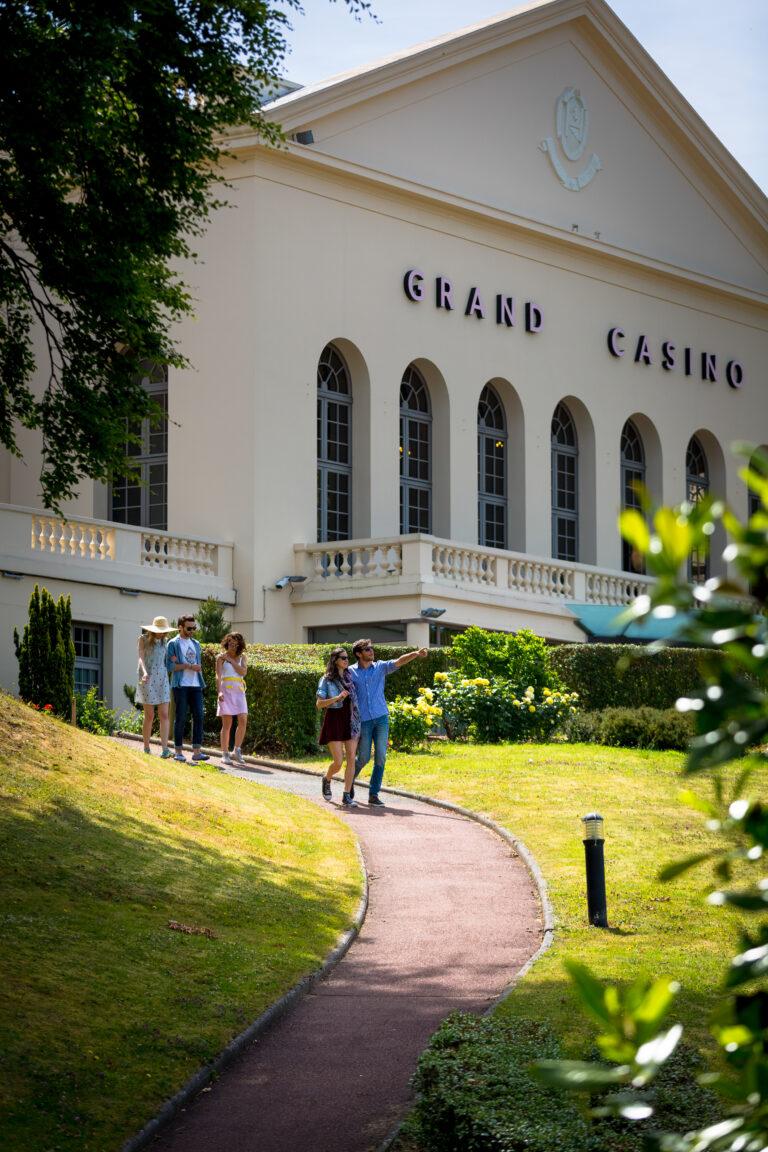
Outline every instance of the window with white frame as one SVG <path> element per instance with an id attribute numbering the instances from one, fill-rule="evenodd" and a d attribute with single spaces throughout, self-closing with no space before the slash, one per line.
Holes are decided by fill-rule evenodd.
<path id="1" fill-rule="evenodd" d="M 350 374 L 342 357 L 333 344 L 325 346 L 318 363 L 317 378 L 317 532 L 318 542 L 347 540 L 351 538 L 352 426 L 352 396 Z"/>
<path id="2" fill-rule="evenodd" d="M 400 534 L 420 533 L 432 533 L 432 417 L 429 390 L 423 377 L 414 365 L 409 365 L 402 378 L 400 392 Z"/>
<path id="3" fill-rule="evenodd" d="M 710 484 L 707 458 L 704 450 L 698 438 L 694 435 L 689 442 L 686 454 L 686 501 L 690 504 L 695 504 L 705 498 L 709 491 Z M 688 563 L 688 576 L 691 583 L 703 583 L 709 578 L 709 554 L 707 548 L 699 547 L 691 552 Z"/>
<path id="4" fill-rule="evenodd" d="M 646 470 L 645 452 L 642 439 L 634 423 L 629 419 L 624 425 L 621 436 L 621 493 L 622 509 L 635 509 L 642 512 L 641 500 L 638 487 L 645 484 Z M 632 546 L 628 541 L 622 539 L 622 569 L 627 572 L 644 573 L 645 569 L 644 559 Z"/>
<path id="5" fill-rule="evenodd" d="M 478 406 L 478 543 L 487 547 L 507 548 L 507 434 L 505 414 L 501 400 L 491 385 L 486 385 L 482 391 Z"/>
<path id="6" fill-rule="evenodd" d="M 76 694 L 86 694 L 91 687 L 95 687 L 99 698 L 103 693 L 103 626 L 73 622 L 72 629 L 75 652 L 74 689 Z"/>
<path id="7" fill-rule="evenodd" d="M 555 410 L 551 426 L 552 518 L 552 554 L 555 559 L 577 562 L 579 547 L 578 482 L 578 442 L 575 423 L 566 405 L 560 402 Z"/>
<path id="8" fill-rule="evenodd" d="M 126 435 L 125 456 L 136 475 L 114 478 L 111 485 L 110 500 L 110 519 L 116 522 L 162 530 L 167 530 L 168 437 L 167 432 L 168 390 L 167 368 L 149 368 L 141 382 L 161 412 L 156 418 L 147 417 L 137 421 L 126 421 Z"/>

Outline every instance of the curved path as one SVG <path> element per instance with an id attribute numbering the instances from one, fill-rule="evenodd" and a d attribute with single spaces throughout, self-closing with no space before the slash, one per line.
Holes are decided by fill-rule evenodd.
<path id="1" fill-rule="evenodd" d="M 368 913 L 358 938 L 336 968 L 254 1043 L 156 1138 L 152 1152 L 367 1152 L 378 1147 L 406 1112 L 412 1100 L 408 1083 L 419 1054 L 444 1017 L 453 1010 L 484 1011 L 503 991 L 542 942 L 542 909 L 527 869 L 508 844 L 482 826 L 455 813 L 388 793 L 384 809 L 368 808 L 366 789 L 358 787 L 359 808 L 337 813 L 354 828 L 362 848 L 370 884 Z M 320 778 L 255 764 L 232 773 L 320 801 Z M 334 803 L 340 799 L 340 785 L 334 782 Z"/>

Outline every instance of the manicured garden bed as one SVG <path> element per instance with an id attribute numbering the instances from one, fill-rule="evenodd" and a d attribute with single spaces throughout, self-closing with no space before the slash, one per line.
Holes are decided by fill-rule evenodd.
<path id="1" fill-rule="evenodd" d="M 3 926 L 0 953 L 0 1146 L 17 1152 L 118 1149 L 195 1072 L 302 976 L 315 968 L 350 923 L 360 896 L 361 880 L 353 835 L 342 823 L 306 801 L 221 774 L 216 768 L 169 762 L 72 729 L 3 695 L 0 699 L 0 920 Z M 171 929 L 170 921 L 203 933 Z"/>

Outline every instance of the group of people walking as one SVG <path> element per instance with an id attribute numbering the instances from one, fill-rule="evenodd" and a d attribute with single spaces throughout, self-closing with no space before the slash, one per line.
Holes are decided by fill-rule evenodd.
<path id="1" fill-rule="evenodd" d="M 143 734 L 144 752 L 150 754 L 150 741 L 156 708 L 158 712 L 162 758 L 186 762 L 183 745 L 188 715 L 192 717 L 192 762 L 206 761 L 210 757 L 202 751 L 204 707 L 201 645 L 195 637 L 197 623 L 194 615 L 182 615 L 175 628 L 162 616 L 155 617 L 152 624 L 143 626 L 138 643 L 138 683 L 135 700 L 143 706 Z M 245 690 L 246 658 L 244 637 L 238 632 L 230 632 L 221 640 L 222 650 L 216 658 L 217 714 L 221 719 L 222 764 L 243 763 L 242 746 L 245 735 L 248 711 Z M 174 700 L 174 752 L 169 749 L 169 707 L 172 693 Z M 237 720 L 234 751 L 230 754 L 230 736 L 233 717 Z"/>
<path id="2" fill-rule="evenodd" d="M 351 646 L 355 662 L 351 663 L 346 647 L 333 648 L 317 690 L 316 706 L 324 713 L 319 741 L 327 746 L 332 760 L 322 779 L 322 798 L 332 800 L 331 781 L 346 763 L 342 801 L 344 807 L 355 807 L 355 779 L 374 756 L 367 804 L 374 807 L 384 806 L 380 796 L 388 745 L 389 715 L 383 687 L 386 677 L 411 661 L 428 653 L 425 647 L 391 660 L 377 660 L 371 639 L 360 639 Z M 192 717 L 192 762 L 210 759 L 202 750 L 204 719 L 202 657 L 195 615 L 182 615 L 174 628 L 164 616 L 155 617 L 151 624 L 143 626 L 138 643 L 138 683 L 135 700 L 143 706 L 143 749 L 148 755 L 156 708 L 158 713 L 162 758 L 186 762 L 183 745 L 188 714 Z M 217 713 L 221 720 L 222 765 L 243 764 L 242 745 L 245 737 L 248 711 L 245 688 L 247 660 L 245 639 L 239 631 L 226 634 L 216 661 Z M 169 708 L 172 694 L 175 707 L 173 752 L 169 746 Z M 234 751 L 230 752 L 232 719 L 236 719 Z"/>

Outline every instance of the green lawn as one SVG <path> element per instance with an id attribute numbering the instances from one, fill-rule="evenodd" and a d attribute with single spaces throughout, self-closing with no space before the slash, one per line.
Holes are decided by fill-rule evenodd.
<path id="1" fill-rule="evenodd" d="M 351 921 L 360 896 L 361 878 L 353 835 L 340 821 L 306 801 L 220 774 L 216 769 L 168 762 L 74 730 L 1 695 L 0 708 L 0 1147 L 20 1152 L 109 1152 L 138 1130 L 182 1083 L 303 975 L 315 968 Z M 210 930 L 212 937 L 170 930 L 169 921 Z"/>
<path id="2" fill-rule="evenodd" d="M 702 818 L 678 802 L 679 791 L 690 784 L 681 780 L 682 754 L 563 744 L 495 746 L 439 744 L 420 754 L 389 754 L 384 784 L 448 800 L 489 816 L 521 839 L 534 854 L 546 878 L 556 918 L 556 943 L 535 965 L 501 1009 L 501 1013 L 549 1020 L 567 1045 L 580 1049 L 587 1026 L 577 1010 L 562 963 L 565 957 L 578 958 L 606 978 L 624 981 L 642 973 L 670 976 L 683 987 L 676 1010 L 686 1025 L 687 1039 L 700 1046 L 707 1046 L 706 1015 L 733 939 L 734 914 L 704 904 L 702 894 L 707 874 L 700 868 L 671 883 L 661 884 L 656 877 L 663 864 L 714 846 Z M 590 928 L 586 915 L 584 852 L 580 817 L 597 809 L 605 818 L 607 893 L 610 930 Z M 705 779 L 692 784 L 703 796 L 709 793 Z"/>

